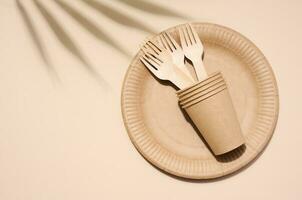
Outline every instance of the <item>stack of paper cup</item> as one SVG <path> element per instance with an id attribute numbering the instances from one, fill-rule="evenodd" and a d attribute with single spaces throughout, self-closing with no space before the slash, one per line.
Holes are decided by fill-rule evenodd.
<path id="1" fill-rule="evenodd" d="M 208 144 L 215 155 L 220 155 L 228 152 L 244 144 L 244 140 L 238 120 L 228 91 L 227 86 L 221 73 L 217 72 L 209 76 L 208 78 L 189 87 L 179 91 L 177 93 L 181 107 L 186 111 Z"/>

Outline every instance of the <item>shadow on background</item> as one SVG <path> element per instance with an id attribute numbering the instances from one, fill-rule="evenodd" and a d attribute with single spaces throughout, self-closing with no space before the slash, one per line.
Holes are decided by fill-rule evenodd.
<path id="1" fill-rule="evenodd" d="M 130 56 L 129 52 L 128 52 L 115 42 L 112 38 L 99 28 L 92 22 L 90 21 L 80 13 L 70 6 L 68 5 L 64 2 L 60 0 L 54 0 L 54 2 L 55 2 L 66 12 L 75 20 L 87 30 L 95 37 L 100 40 L 105 42 L 117 50 L 121 53 L 128 57 L 130 57 Z"/>
<path id="2" fill-rule="evenodd" d="M 162 7 L 153 3 L 142 0 L 116 0 L 127 5 L 143 11 L 151 13 L 158 15 L 160 15 L 174 17 L 185 19 L 187 19 L 189 18 L 185 16 L 167 8 Z"/>
<path id="3" fill-rule="evenodd" d="M 47 68 L 48 73 L 58 80 L 59 80 L 59 78 L 49 59 L 49 58 L 46 53 L 45 50 L 44 46 L 43 46 L 40 38 L 32 22 L 28 13 L 20 1 L 21 0 L 16 0 L 17 7 L 25 24 L 27 28 L 31 38 L 35 45 L 39 53 Z"/>
<path id="4" fill-rule="evenodd" d="M 105 81 L 98 73 L 89 63 L 84 56 L 80 50 L 76 45 L 72 39 L 70 38 L 66 32 L 54 17 L 50 13 L 41 2 L 37 0 L 33 0 L 34 3 L 37 8 L 40 12 L 56 36 L 58 40 L 64 47 L 80 61 L 83 63 L 85 67 L 88 71 L 91 74 L 103 85 L 108 85 Z"/>
<path id="5" fill-rule="evenodd" d="M 128 26 L 134 28 L 145 31 L 146 32 L 154 34 L 156 32 L 141 22 L 127 15 L 120 12 L 120 11 L 110 7 L 104 4 L 99 1 L 91 0 L 80 0 L 90 6 L 92 8 L 96 10 L 107 17 L 122 25 Z"/>
<path id="6" fill-rule="evenodd" d="M 85 65 L 90 68 L 90 66 L 85 58 L 81 52 L 70 37 L 68 35 L 58 22 L 50 13 L 44 6 L 42 3 L 37 0 L 33 0 L 34 3 L 46 21 L 50 27 L 57 38 L 65 48 L 69 51 L 76 57 Z"/>
<path id="7" fill-rule="evenodd" d="M 42 3 L 44 1 L 32 0 L 33 3 L 47 23 L 62 46 L 81 62 L 89 72 L 97 78 L 103 84 L 107 84 L 104 80 L 92 66 L 78 47 L 72 38 L 70 37 L 56 18 Z M 68 4 L 61 0 L 54 0 L 53 2 L 57 4 L 60 8 L 73 18 L 80 25 L 97 39 L 104 42 L 118 51 L 122 54 L 130 58 L 130 53 L 120 45 L 108 34 L 104 31 L 105 27 L 100 27 L 74 8 Z M 154 34 L 154 30 L 150 28 L 142 22 L 114 8 L 103 3 L 99 0 L 80 0 L 90 8 L 94 9 L 108 18 L 119 24 L 139 30 Z M 47 55 L 41 39 L 30 18 L 30 16 L 22 4 L 20 0 L 16 0 L 17 7 L 37 49 L 41 57 L 45 63 L 49 72 L 57 77 L 58 76 Z M 161 7 L 162 6 L 143 0 L 115 0 L 120 3 L 146 12 L 148 12 L 159 15 L 188 19 L 188 18 L 170 9 Z"/>

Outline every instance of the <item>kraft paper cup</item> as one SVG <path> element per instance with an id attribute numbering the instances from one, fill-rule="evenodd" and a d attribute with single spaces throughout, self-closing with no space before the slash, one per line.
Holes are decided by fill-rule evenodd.
<path id="1" fill-rule="evenodd" d="M 225 81 L 220 72 L 217 72 L 208 77 L 208 78 L 189 87 L 179 91 L 177 93 L 181 107 L 186 111 L 208 144 L 215 155 L 220 155 L 228 152 L 244 144 L 244 140 L 238 120 Z"/>

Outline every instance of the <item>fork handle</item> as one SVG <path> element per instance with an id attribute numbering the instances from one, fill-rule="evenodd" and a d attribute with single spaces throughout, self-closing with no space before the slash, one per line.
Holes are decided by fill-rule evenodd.
<path id="1" fill-rule="evenodd" d="M 192 61 L 193 63 L 193 67 L 194 65 L 195 72 L 199 81 L 203 80 L 208 77 L 208 75 L 206 71 L 203 63 L 201 59 L 197 59 L 199 60 Z"/>
<path id="2" fill-rule="evenodd" d="M 189 77 L 181 70 L 176 66 L 174 66 L 174 72 L 172 78 L 171 76 L 171 80 L 179 89 L 183 89 L 194 84 L 193 79 L 192 81 L 190 77 Z"/>

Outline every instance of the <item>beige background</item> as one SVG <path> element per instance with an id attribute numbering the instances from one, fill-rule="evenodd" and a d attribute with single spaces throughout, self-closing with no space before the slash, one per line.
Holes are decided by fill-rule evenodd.
<path id="1" fill-rule="evenodd" d="M 301 199 L 302 157 L 301 112 L 302 58 L 302 22 L 302 2 L 297 0 L 286 1 L 260 0 L 203 1 L 195 0 L 151 1 L 156 5 L 173 10 L 191 18 L 185 19 L 180 17 L 160 15 L 137 9 L 132 6 L 112 0 L 96 0 L 126 16 L 112 16 L 113 10 L 106 9 L 108 16 L 100 12 L 103 7 L 92 6 L 81 1 L 67 0 L 63 1 L 75 9 L 74 18 L 66 11 L 52 0 L 41 0 L 43 6 L 37 7 L 32 0 L 19 0 L 19 8 L 14 0 L 0 0 L 0 170 L 0 200 L 83 199 L 216 199 Z M 148 28 L 156 32 L 189 20 L 216 23 L 235 29 L 253 41 L 263 52 L 271 64 L 276 76 L 280 93 L 280 116 L 275 133 L 269 145 L 261 157 L 248 168 L 233 176 L 223 179 L 207 182 L 188 182 L 168 176 L 157 170 L 144 160 L 131 144 L 123 124 L 120 108 L 120 92 L 124 75 L 131 58 L 136 52 L 141 41 L 150 34 Z M 130 57 L 123 55 L 115 48 L 105 42 L 102 31 L 110 36 L 121 48 L 129 52 Z M 129 16 L 135 21 L 129 27 Z M 32 35 L 37 35 L 34 41 Z M 107 82 L 102 82 L 101 77 Z"/>

